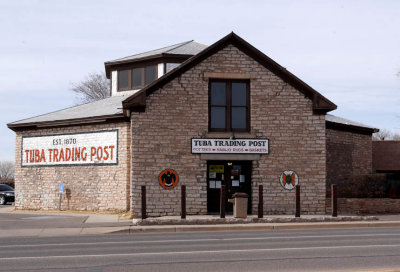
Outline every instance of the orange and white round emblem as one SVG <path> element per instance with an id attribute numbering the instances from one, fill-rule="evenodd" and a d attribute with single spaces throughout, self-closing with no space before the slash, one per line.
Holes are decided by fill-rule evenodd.
<path id="1" fill-rule="evenodd" d="M 287 170 L 283 172 L 280 177 L 280 183 L 286 190 L 290 190 L 294 189 L 297 184 L 298 186 L 299 180 L 298 176 L 295 172 L 291 170 Z"/>
<path id="2" fill-rule="evenodd" d="M 171 189 L 175 187 L 178 183 L 179 179 L 178 175 L 175 170 L 171 169 L 164 169 L 159 175 L 158 180 L 160 185 L 165 189 Z"/>

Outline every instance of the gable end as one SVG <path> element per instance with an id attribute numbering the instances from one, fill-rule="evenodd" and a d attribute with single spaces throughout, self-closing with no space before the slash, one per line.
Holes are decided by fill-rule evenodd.
<path id="1" fill-rule="evenodd" d="M 214 54 L 228 45 L 231 44 L 255 60 L 289 84 L 304 94 L 305 96 L 313 101 L 313 107 L 314 113 L 325 114 L 328 112 L 337 108 L 335 104 L 326 98 L 311 87 L 260 51 L 234 33 L 233 32 L 223 38 L 196 55 L 192 57 L 180 65 L 179 67 L 164 75 L 135 94 L 123 101 L 123 108 L 132 110 L 133 111 L 142 111 L 146 107 L 144 98 L 144 104 L 137 105 L 138 97 L 144 94 L 148 96 L 158 89 L 210 56 Z M 143 102 L 143 96 L 140 100 Z"/>

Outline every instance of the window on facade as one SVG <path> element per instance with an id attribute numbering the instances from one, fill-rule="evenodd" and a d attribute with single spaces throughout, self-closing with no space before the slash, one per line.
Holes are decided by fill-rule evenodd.
<path id="1" fill-rule="evenodd" d="M 127 70 L 118 70 L 118 90 L 121 91 L 141 88 L 149 84 L 154 81 L 157 77 L 157 66 L 148 66 L 143 68 L 135 68 Z"/>
<path id="2" fill-rule="evenodd" d="M 147 85 L 149 84 L 156 79 L 156 66 L 149 66 L 145 68 L 145 85 Z"/>
<path id="3" fill-rule="evenodd" d="M 214 80 L 210 82 L 209 105 L 209 127 L 210 131 L 249 131 L 249 81 L 219 80 Z"/>
<path id="4" fill-rule="evenodd" d="M 132 87 L 138 87 L 142 86 L 142 68 L 134 68 L 136 69 L 132 69 Z"/>
<path id="5" fill-rule="evenodd" d="M 129 70 L 120 70 L 118 76 L 118 88 L 121 89 L 128 89 L 130 84 L 129 83 Z"/>

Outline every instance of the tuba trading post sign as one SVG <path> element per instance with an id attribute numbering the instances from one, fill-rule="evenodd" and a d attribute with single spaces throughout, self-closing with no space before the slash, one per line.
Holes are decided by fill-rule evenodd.
<path id="1" fill-rule="evenodd" d="M 212 154 L 212 153 L 219 154 L 269 154 L 269 139 L 226 139 L 216 138 L 212 139 L 208 138 L 191 138 L 191 152 L 195 154 L 195 153 Z"/>
<path id="2" fill-rule="evenodd" d="M 68 134 L 22 137 L 21 158 L 21 167 L 40 166 L 56 166 L 79 165 L 107 165 L 118 164 L 118 130 L 102 131 Z"/>

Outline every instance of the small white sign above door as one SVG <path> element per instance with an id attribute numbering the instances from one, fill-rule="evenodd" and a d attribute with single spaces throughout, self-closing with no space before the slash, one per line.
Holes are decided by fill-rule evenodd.
<path id="1" fill-rule="evenodd" d="M 202 154 L 206 153 L 225 154 L 269 154 L 269 139 L 233 139 L 235 140 L 227 139 L 222 139 L 218 138 L 214 139 L 206 138 L 191 138 L 191 152 L 196 154 L 198 153 Z"/>

